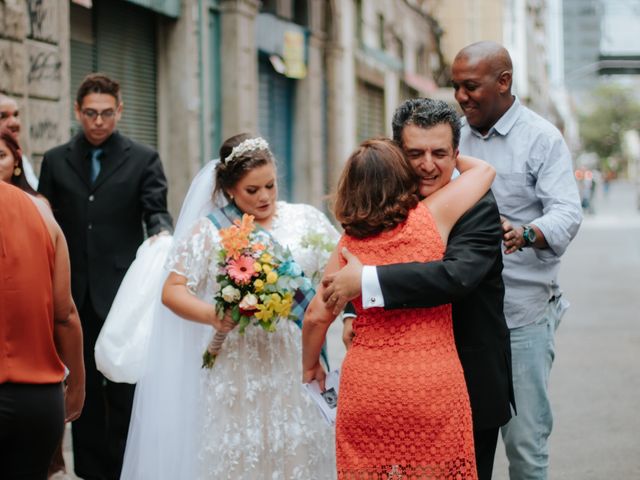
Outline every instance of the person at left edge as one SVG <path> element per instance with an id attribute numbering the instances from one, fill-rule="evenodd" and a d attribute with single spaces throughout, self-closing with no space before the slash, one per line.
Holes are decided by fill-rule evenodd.
<path id="1" fill-rule="evenodd" d="M 14 99 L 0 93 L 0 128 L 7 128 L 15 136 L 18 143 L 20 142 L 21 123 L 18 103 Z M 21 153 L 22 161 L 22 169 L 30 187 L 36 190 L 38 186 L 38 179 L 27 156 Z"/>
<path id="2" fill-rule="evenodd" d="M 54 450 L 59 443 L 64 427 L 64 421 L 72 421 L 80 415 L 84 398 L 84 368 L 82 358 L 82 330 L 71 299 L 69 275 L 69 259 L 65 240 L 46 203 L 7 181 L 6 169 L 0 168 L 0 281 L 0 477 L 4 480 L 45 480 Z M 19 158 L 17 143 L 11 133 L 3 131 L 0 146 L 0 167 L 5 164 L 7 150 L 12 153 L 12 161 Z M 65 365 L 69 367 L 65 391 Z"/>
<path id="3" fill-rule="evenodd" d="M 96 368 L 94 357 L 94 345 L 121 282 L 146 234 L 152 236 L 164 231 L 172 232 L 172 219 L 167 210 L 167 183 L 158 152 L 119 133 L 116 128 L 123 111 L 119 84 L 105 75 L 95 73 L 87 76 L 79 87 L 74 107 L 76 118 L 83 129 L 68 142 L 45 153 L 42 163 L 39 190 L 49 201 L 56 217 L 69 243 L 71 266 L 72 295 L 79 310 L 84 333 L 84 350 L 86 370 L 86 400 L 83 415 L 72 424 L 74 463 L 76 475 L 88 479 L 116 479 L 120 475 L 133 399 L 134 385 L 115 383 L 105 379 Z"/>

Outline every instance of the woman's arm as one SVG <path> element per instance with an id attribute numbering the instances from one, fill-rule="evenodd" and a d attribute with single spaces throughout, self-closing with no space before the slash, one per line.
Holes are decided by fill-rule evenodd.
<path id="1" fill-rule="evenodd" d="M 330 325 L 336 317 L 330 309 L 326 308 L 325 304 L 322 298 L 323 290 L 322 282 L 320 282 L 316 294 L 305 312 L 302 331 L 302 343 L 303 383 L 308 383 L 314 380 L 318 380 L 321 390 L 324 390 L 324 383 L 326 375 L 319 361 L 321 349 L 326 337 L 327 331 Z M 325 275 L 335 273 L 339 268 L 338 250 L 336 249 L 331 255 L 325 269 Z"/>
<path id="2" fill-rule="evenodd" d="M 227 314 L 222 320 L 218 316 L 214 306 L 200 299 L 191 293 L 187 287 L 187 278 L 172 271 L 165 282 L 162 292 L 162 303 L 176 314 L 184 319 L 204 324 L 211 325 L 218 331 L 223 332 L 227 332 L 233 329 L 237 325 Z"/>
<path id="3" fill-rule="evenodd" d="M 56 321 L 54 329 L 56 348 L 59 353 L 61 359 L 68 369 L 69 374 L 66 380 L 65 399 L 65 422 L 69 422 L 73 421 L 79 417 L 81 413 L 85 398 L 85 371 L 83 355 L 83 335 L 79 315 L 75 305 L 72 301 L 72 308 L 68 318 L 64 321 Z"/>
<path id="4" fill-rule="evenodd" d="M 54 313 L 54 341 L 59 357 L 69 370 L 69 374 L 66 380 L 67 387 L 65 393 L 65 421 L 69 422 L 78 418 L 81 413 L 85 397 L 85 370 L 83 356 L 83 337 L 79 316 L 71 295 L 70 282 L 70 270 L 69 255 L 66 240 L 60 228 L 56 222 L 47 203 L 38 198 L 34 198 L 34 202 L 38 208 L 48 230 L 55 250 L 52 286 Z"/>
<path id="5" fill-rule="evenodd" d="M 490 188 L 495 176 L 495 169 L 485 161 L 472 157 L 458 154 L 456 167 L 461 172 L 460 176 L 423 200 L 424 204 L 429 207 L 444 243 L 446 244 L 449 233 L 454 225 L 463 214 L 479 201 Z"/>
<path id="6" fill-rule="evenodd" d="M 83 355 L 83 333 L 78 313 L 70 292 L 70 268 L 67 244 L 64 236 L 60 230 L 56 240 L 56 251 L 54 289 L 54 341 L 61 360 L 68 369 L 69 374 L 66 380 L 65 403 L 65 421 L 70 422 L 78 418 L 82 412 L 85 396 L 85 369 Z"/>

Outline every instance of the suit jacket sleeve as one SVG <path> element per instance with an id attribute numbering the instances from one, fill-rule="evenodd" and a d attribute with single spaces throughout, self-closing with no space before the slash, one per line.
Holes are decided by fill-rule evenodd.
<path id="1" fill-rule="evenodd" d="M 154 152 L 147 164 L 145 172 L 142 179 L 141 190 L 141 201 L 143 213 L 143 217 L 146 227 L 148 236 L 152 236 L 163 231 L 173 232 L 173 221 L 167 209 L 167 182 L 158 153 Z"/>
<path id="2" fill-rule="evenodd" d="M 45 155 L 42 162 L 38 186 L 38 192 L 44 196 L 50 203 L 53 208 L 54 202 L 54 198 L 53 200 L 54 193 L 49 160 L 46 154 Z"/>
<path id="3" fill-rule="evenodd" d="M 390 309 L 400 308 L 429 307 L 454 302 L 464 297 L 475 289 L 491 269 L 501 251 L 495 246 L 502 241 L 502 232 L 498 209 L 492 193 L 488 192 L 476 205 L 463 215 L 451 231 L 443 260 L 425 263 L 396 264 L 376 267 L 384 299 L 385 308 Z"/>

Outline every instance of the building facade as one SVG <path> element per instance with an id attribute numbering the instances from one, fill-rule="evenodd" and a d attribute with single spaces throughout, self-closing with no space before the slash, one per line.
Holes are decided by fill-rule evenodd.
<path id="1" fill-rule="evenodd" d="M 70 108 L 69 81 L 68 25 L 69 7 L 68 2 L 44 2 L 9 0 L 0 1 L 0 91 L 18 101 L 22 123 L 21 142 L 24 153 L 37 161 L 47 149 L 67 139 L 70 124 L 68 112 Z"/>
<path id="2" fill-rule="evenodd" d="M 598 63 L 602 36 L 603 6 L 600 0 L 562 0 L 564 43 L 564 73 L 566 82 L 576 89 L 584 90 L 594 86 L 598 78 Z"/>
<path id="3" fill-rule="evenodd" d="M 363 138 L 390 134 L 392 112 L 403 99 L 418 95 L 437 95 L 447 78 L 439 28 L 433 15 L 434 1 L 415 0 L 64 0 L 45 2 L 34 0 L 0 0 L 0 69 L 0 91 L 16 98 L 22 108 L 24 151 L 34 159 L 37 170 L 44 151 L 69 139 L 78 130 L 73 114 L 74 94 L 84 75 L 98 70 L 118 80 L 122 85 L 124 108 L 119 128 L 124 133 L 159 150 L 170 184 L 170 209 L 176 214 L 193 176 L 207 160 L 215 158 L 222 140 L 239 132 L 254 132 L 267 138 L 278 161 L 282 198 L 323 207 L 328 193 L 333 190 L 345 159 Z"/>

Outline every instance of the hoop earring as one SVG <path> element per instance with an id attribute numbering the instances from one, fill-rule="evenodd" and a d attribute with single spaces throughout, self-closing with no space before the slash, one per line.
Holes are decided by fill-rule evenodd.
<path id="1" fill-rule="evenodd" d="M 16 177 L 20 176 L 22 172 L 21 168 L 17 166 L 14 168 L 13 175 Z"/>

